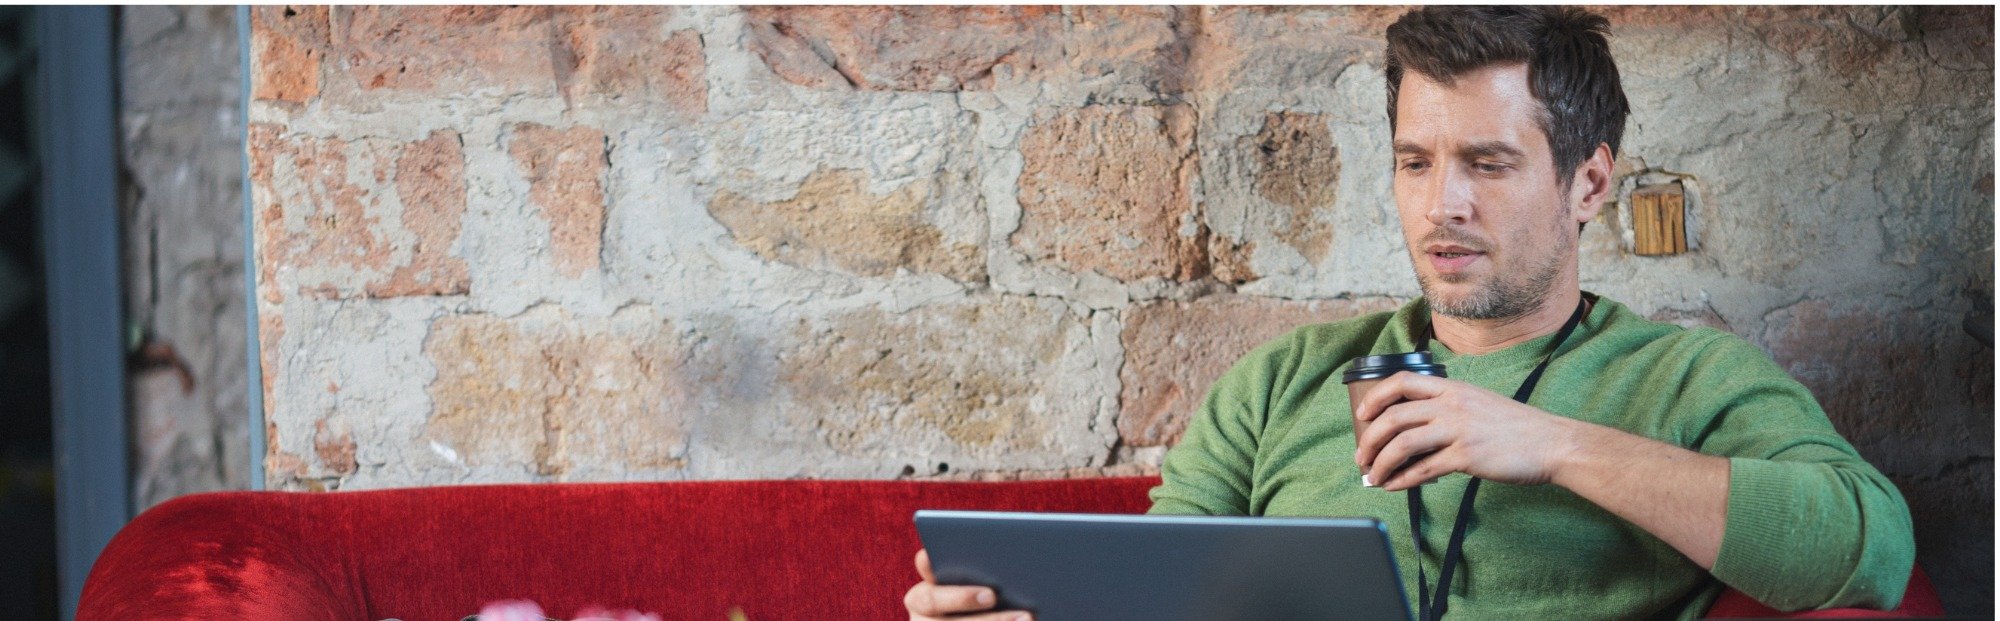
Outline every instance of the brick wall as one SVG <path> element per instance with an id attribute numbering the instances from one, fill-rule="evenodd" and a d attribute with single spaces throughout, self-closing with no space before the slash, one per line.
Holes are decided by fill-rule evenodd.
<path id="1" fill-rule="evenodd" d="M 334 489 L 479 482 L 778 477 L 1044 477 L 1149 472 L 1215 376 L 1251 346 L 1297 325 L 1388 309 L 1416 294 L 1389 193 L 1380 34 L 1400 8 L 329 8 L 272 6 L 253 9 L 250 142 L 269 477 L 281 489 Z M 1584 285 L 1662 320 L 1719 326 L 1757 342 L 1819 394 L 1837 425 L 1902 487 L 1917 513 L 1923 557 L 1960 611 L 1991 611 L 1993 353 L 1959 326 L 1992 299 L 1992 13 L 1990 8 L 1607 8 L 1634 113 L 1619 167 L 1626 185 L 1678 179 L 1689 194 L 1691 253 L 1635 257 L 1615 207 L 1583 238 Z"/>

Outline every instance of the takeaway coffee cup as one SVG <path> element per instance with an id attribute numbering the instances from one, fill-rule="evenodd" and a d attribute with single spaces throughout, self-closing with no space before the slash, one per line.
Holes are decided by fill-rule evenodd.
<path id="1" fill-rule="evenodd" d="M 1434 362 L 1429 351 L 1411 352 L 1359 357 L 1353 360 L 1348 371 L 1342 375 L 1343 383 L 1347 386 L 1350 398 L 1350 416 L 1358 411 L 1358 406 L 1363 395 L 1376 384 L 1398 372 L 1404 371 L 1443 378 L 1447 376 L 1445 366 Z M 1354 433 L 1357 440 L 1366 429 L 1367 423 L 1356 418 L 1353 423 Z"/>

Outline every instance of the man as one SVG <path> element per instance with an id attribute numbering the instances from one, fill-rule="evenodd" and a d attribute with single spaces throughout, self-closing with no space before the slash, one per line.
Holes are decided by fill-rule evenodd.
<path id="1" fill-rule="evenodd" d="M 1254 350 L 1218 380 L 1178 446 L 1167 455 L 1152 512 L 1174 514 L 1371 516 L 1386 522 L 1412 598 L 1438 585 L 1417 585 L 1416 567 L 1435 580 L 1449 554 L 1462 499 L 1472 501 L 1460 559 L 1439 603 L 1419 602 L 1420 609 L 1467 618 L 1695 618 L 1729 585 L 1778 609 L 1896 606 L 1911 570 L 1914 550 L 1907 507 L 1894 487 L 1839 437 L 1809 393 L 1753 345 L 1724 332 L 1651 323 L 1615 301 L 1579 291 L 1576 250 L 1582 229 L 1615 186 L 1611 167 L 1628 109 L 1599 16 L 1568 8 L 1429 7 L 1406 14 L 1388 29 L 1387 69 L 1396 203 L 1423 297 L 1398 311 L 1302 328 Z M 1402 372 L 1372 387 L 1353 410 L 1370 425 L 1356 438 L 1341 372 L 1359 355 L 1431 350 L 1451 379 Z M 1017 612 L 950 616 L 991 607 L 986 588 L 936 586 L 920 551 L 921 582 L 905 598 L 914 618 L 1008 619 Z M 1524 404 L 1510 398 L 1532 373 L 1539 375 Z M 1424 547 L 1411 539 L 1413 511 Z M 1427 480 L 1416 503 L 1407 491 Z M 1472 497 L 1475 478 L 1491 482 Z"/>

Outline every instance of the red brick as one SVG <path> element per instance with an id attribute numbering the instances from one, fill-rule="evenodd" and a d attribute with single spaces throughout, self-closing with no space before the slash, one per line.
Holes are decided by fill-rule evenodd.
<path id="1" fill-rule="evenodd" d="M 341 7 L 334 16 L 338 29 L 335 43 L 346 73 L 361 90 L 385 89 L 431 93 L 460 93 L 490 89 L 503 93 L 562 95 L 566 101 L 665 101 L 675 110 L 692 115 L 706 110 L 706 62 L 700 35 L 692 30 L 664 33 L 663 26 L 673 9 L 666 7 L 411 6 L 407 7 Z"/>
<path id="2" fill-rule="evenodd" d="M 908 6 L 900 7 L 750 7 L 744 11 L 752 48 L 781 79 L 808 87 L 871 90 L 946 91 L 991 89 L 995 71 L 1003 67 L 1017 76 L 1034 76 L 1060 64 L 1062 54 L 1061 31 L 1065 22 L 1058 8 L 1048 7 L 966 7 Z"/>
<path id="3" fill-rule="evenodd" d="M 417 237 L 409 263 L 399 267 L 387 280 L 367 285 L 368 297 L 391 297 L 415 295 L 463 295 L 469 293 L 470 283 L 465 260 L 449 254 L 450 245 L 458 238 L 467 206 L 462 143 L 458 133 L 438 130 L 427 139 L 406 145 L 396 164 L 395 187 L 403 207 L 402 227 Z"/>
<path id="4" fill-rule="evenodd" d="M 1121 338 L 1125 351 L 1125 363 L 1120 374 L 1122 389 L 1117 427 L 1125 445 L 1134 447 L 1174 445 L 1179 439 L 1191 414 L 1201 405 L 1212 383 L 1240 358 L 1258 346 L 1303 325 L 1336 321 L 1375 312 L 1392 311 L 1401 305 L 1396 299 L 1375 297 L 1346 300 L 1294 301 L 1243 296 L 1207 297 L 1190 302 L 1163 301 L 1127 309 Z"/>
<path id="5" fill-rule="evenodd" d="M 377 199 L 370 188 L 357 185 L 350 179 L 349 142 L 335 138 L 322 139 L 304 136 L 280 136 L 275 129 L 253 128 L 251 139 L 253 154 L 253 182 L 264 185 L 258 210 L 259 261 L 278 291 L 267 291 L 266 301 L 279 302 L 283 291 L 295 283 L 300 294 L 315 297 L 341 297 L 344 283 L 331 277 L 311 278 L 309 282 L 297 282 L 290 272 L 307 267 L 342 269 L 359 275 L 386 269 L 390 260 L 390 245 L 378 232 Z M 277 178 L 286 170 L 277 164 L 289 164 L 290 178 Z"/>
<path id="6" fill-rule="evenodd" d="M 327 420 L 315 421 L 313 442 L 315 454 L 319 459 L 322 472 L 338 477 L 343 477 L 354 473 L 358 468 L 356 457 L 357 444 L 351 432 L 344 430 L 336 434 L 329 430 Z"/>
<path id="7" fill-rule="evenodd" d="M 462 148 L 455 133 L 441 131 L 413 144 L 374 140 L 360 142 L 286 134 L 274 126 L 259 124 L 250 127 L 251 175 L 255 208 L 260 297 L 267 303 L 280 303 L 290 290 L 312 298 L 379 297 L 464 294 L 470 288 L 463 260 L 448 253 L 466 209 Z M 384 222 L 386 198 L 397 198 L 405 208 L 394 226 Z M 351 171 L 351 156 L 358 156 L 367 170 Z M 397 246 L 405 238 L 415 238 L 411 248 Z"/>
<path id="8" fill-rule="evenodd" d="M 1020 142 L 1025 163 L 1019 181 L 1022 222 L 1009 241 L 1032 260 L 1055 264 L 1076 271 L 1094 271 L 1123 280 L 1154 278 L 1190 280 L 1206 275 L 1205 227 L 1187 222 L 1194 217 L 1190 183 L 1198 173 L 1198 159 L 1192 144 L 1194 112 L 1186 106 L 1093 106 L 1043 115 Z"/>
<path id="9" fill-rule="evenodd" d="M 251 33 L 253 53 L 251 83 L 253 99 L 302 103 L 318 96 L 322 62 L 330 45 L 328 8 L 324 6 L 279 5 L 254 7 Z"/>
<path id="10" fill-rule="evenodd" d="M 555 266 L 563 275 L 574 278 L 598 267 L 605 213 L 604 177 L 608 166 L 608 147 L 605 134 L 597 129 L 582 126 L 561 130 L 533 123 L 515 125 L 508 149 L 530 185 L 530 200 L 549 222 Z"/>

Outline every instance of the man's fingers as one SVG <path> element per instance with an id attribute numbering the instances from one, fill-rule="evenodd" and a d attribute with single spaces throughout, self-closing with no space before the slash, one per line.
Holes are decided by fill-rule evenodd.
<path id="1" fill-rule="evenodd" d="M 1463 452 L 1450 448 L 1417 455 L 1409 462 L 1389 476 L 1389 481 L 1380 481 L 1379 486 L 1385 491 L 1402 491 L 1432 481 L 1446 474 L 1462 470 L 1464 466 L 1460 457 Z"/>
<path id="2" fill-rule="evenodd" d="M 1379 418 L 1368 426 L 1366 432 L 1356 437 L 1357 448 L 1355 462 L 1366 470 L 1373 464 L 1380 460 L 1379 453 L 1390 441 L 1409 430 L 1429 423 L 1434 417 L 1425 412 L 1419 403 L 1400 403 L 1392 406 Z"/>
<path id="3" fill-rule="evenodd" d="M 973 615 L 951 617 L 949 621 L 1032 621 L 1032 614 L 1020 611 L 999 611 Z"/>
<path id="4" fill-rule="evenodd" d="M 945 586 L 919 582 L 906 596 L 905 606 L 915 615 L 933 617 L 991 610 L 995 603 L 994 593 L 990 588 L 974 586 Z"/>
<path id="5" fill-rule="evenodd" d="M 1428 399 L 1442 393 L 1450 380 L 1406 371 L 1400 371 L 1372 387 L 1364 394 L 1356 407 L 1355 414 L 1362 421 L 1373 421 L 1385 410 L 1399 401 Z"/>
<path id="6" fill-rule="evenodd" d="M 920 548 L 915 557 L 915 564 L 919 574 L 923 581 L 927 583 L 935 583 L 935 578 L 932 567 L 927 553 L 927 549 Z"/>
<path id="7" fill-rule="evenodd" d="M 954 615 L 947 617 L 935 617 L 913 616 L 911 621 L 1032 621 L 1033 617 L 1030 613 L 1019 611 L 995 611 L 983 613 L 966 615 Z"/>
<path id="8" fill-rule="evenodd" d="M 1386 443 L 1374 458 L 1368 469 L 1369 479 L 1379 485 L 1386 485 L 1393 476 L 1397 476 L 1397 470 L 1405 466 L 1415 456 L 1440 450 L 1452 442 L 1449 431 L 1438 425 L 1424 425 L 1398 434 Z"/>

